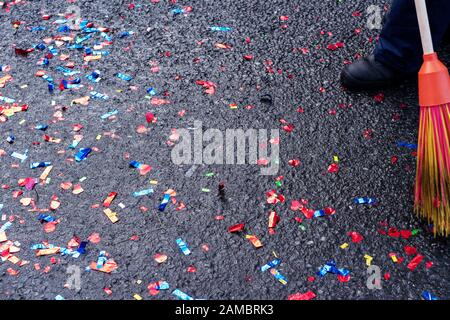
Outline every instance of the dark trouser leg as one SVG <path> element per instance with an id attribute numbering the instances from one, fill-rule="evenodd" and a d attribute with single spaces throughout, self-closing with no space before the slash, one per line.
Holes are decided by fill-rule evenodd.
<path id="1" fill-rule="evenodd" d="M 420 35 L 415 8 L 414 0 L 394 0 L 387 18 L 381 32 L 379 41 L 374 52 L 376 60 L 400 72 L 407 73 L 417 73 L 422 63 L 422 48 L 420 40 Z M 440 44 L 446 32 L 450 25 L 450 0 L 426 0 L 427 7 L 432 35 L 435 48 Z"/>

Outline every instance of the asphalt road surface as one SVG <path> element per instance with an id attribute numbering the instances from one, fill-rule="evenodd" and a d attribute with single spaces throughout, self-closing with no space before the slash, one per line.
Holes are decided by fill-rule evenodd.
<path id="1" fill-rule="evenodd" d="M 0 124 L 0 224 L 3 228 L 0 299 L 134 299 L 178 299 L 172 292 L 177 289 L 196 299 L 287 299 L 290 294 L 313 292 L 316 299 L 420 299 L 426 290 L 441 299 L 450 298 L 450 256 L 448 239 L 434 238 L 429 225 L 414 215 L 412 194 L 415 168 L 414 147 L 397 143 L 416 144 L 418 123 L 417 91 L 414 81 L 386 91 L 352 94 L 342 89 L 337 78 L 343 65 L 372 52 L 379 30 L 367 28 L 367 7 L 376 5 L 384 17 L 389 1 L 229 1 L 107 0 L 69 1 L 8 1 L 0 11 L 0 65 L 11 66 L 0 73 L 0 96 L 15 99 L 18 106 L 28 105 L 28 110 L 12 114 L 11 104 L 0 100 L 4 110 Z M 256 164 L 173 164 L 171 154 L 179 129 L 199 130 L 194 121 L 201 121 L 203 130 L 214 129 L 279 129 L 279 138 L 259 144 L 264 148 L 279 146 L 279 170 L 273 175 L 260 175 L 265 159 Z M 379 267 L 381 289 L 367 287 L 368 263 Z M 284 285 L 269 271 L 261 272 L 260 267 L 278 257 L 282 263 L 274 268 L 288 281 Z M 112 191 L 118 193 L 109 207 L 120 219 L 113 224 L 104 213 L 103 202 Z M 310 211 L 330 208 L 324 216 L 308 219 L 294 201 L 302 201 Z M 346 276 L 329 273 L 322 277 L 316 273 L 332 259 Z M 47 178 L 39 179 L 45 168 L 30 169 L 31 163 L 48 161 L 53 166 Z M 76 14 L 93 25 L 81 24 L 81 30 L 66 31 L 64 26 L 75 21 Z M 85 105 L 72 102 L 94 91 L 109 96 L 108 100 L 92 97 Z M 65 255 L 32 249 L 35 245 L 73 250 Z M 284 203 L 268 204 L 266 193 L 272 190 L 285 197 Z M 100 253 L 106 250 L 108 262 L 100 261 L 99 268 L 113 267 L 111 274 L 95 270 Z M 172 188 L 172 196 L 164 211 L 157 210 L 165 192 Z M 275 210 L 281 221 L 269 232 L 269 211 Z M 81 147 L 93 149 L 83 161 L 73 159 Z M 133 160 L 152 166 L 148 173 L 128 165 Z M 185 256 L 176 244 L 176 239 L 183 239 L 192 253 Z M 170 288 L 149 291 L 148 285 L 164 280 Z M 376 198 L 376 204 L 354 204 L 355 197 Z M 245 235 L 255 235 L 264 246 L 256 249 Z M 231 234 L 227 228 L 241 222 L 245 230 Z M 93 82 L 85 77 L 99 69 L 101 81 Z M 84 253 L 73 257 L 81 241 L 88 241 Z M 153 188 L 153 194 L 135 197 L 132 192 Z M 412 259 L 424 258 L 416 268 L 407 268 Z M 24 162 L 10 155 L 14 152 L 23 155 L 28 150 Z M 53 94 L 47 89 L 50 76 L 55 84 Z M 154 258 L 157 253 L 168 258 L 159 264 Z M 118 77 L 117 72 L 133 77 L 128 81 Z M 226 184 L 223 193 L 218 195 L 219 182 Z M 450 64 L 446 47 L 441 56 Z M 45 132 L 34 127 L 38 125 L 49 125 Z M 38 220 L 40 215 L 49 215 L 48 222 Z M 70 82 L 60 91 L 62 78 Z M 69 147 L 78 137 L 79 143 L 74 149 Z M 32 53 L 14 50 L 36 48 Z"/>

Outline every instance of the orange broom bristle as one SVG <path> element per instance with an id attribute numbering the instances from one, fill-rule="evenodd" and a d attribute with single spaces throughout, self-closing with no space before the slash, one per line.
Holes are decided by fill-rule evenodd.
<path id="1" fill-rule="evenodd" d="M 415 192 L 415 210 L 421 217 L 425 218 L 434 225 L 434 234 L 446 236 L 450 235 L 450 104 L 420 108 L 420 118 L 417 161 Z"/>

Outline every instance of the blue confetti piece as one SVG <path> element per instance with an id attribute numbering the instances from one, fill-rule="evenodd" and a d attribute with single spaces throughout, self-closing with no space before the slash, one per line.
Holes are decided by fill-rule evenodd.
<path id="1" fill-rule="evenodd" d="M 51 166 L 51 162 L 34 162 L 30 164 L 30 169 L 33 169 L 42 167 L 46 167 Z"/>
<path id="2" fill-rule="evenodd" d="M 132 193 L 134 194 L 131 194 L 135 197 L 145 196 L 146 195 L 153 194 L 154 190 L 150 188 L 151 189 L 140 190 L 142 191 L 136 191 Z"/>
<path id="3" fill-rule="evenodd" d="M 112 111 L 111 111 L 102 115 L 101 118 L 103 120 L 104 120 L 114 115 L 118 114 L 118 110 L 114 110 Z"/>
<path id="4" fill-rule="evenodd" d="M 440 299 L 431 293 L 427 291 L 424 291 L 422 294 L 423 299 L 428 300 L 438 300 Z"/>
<path id="5" fill-rule="evenodd" d="M 163 198 L 158 208 L 160 212 L 161 211 L 164 211 L 166 206 L 168 203 L 170 199 L 170 194 L 164 194 Z"/>
<path id="6" fill-rule="evenodd" d="M 355 198 L 354 201 L 355 204 L 376 204 L 377 202 L 378 201 L 374 198 L 363 197 L 361 198 Z"/>
<path id="7" fill-rule="evenodd" d="M 177 241 L 176 242 L 178 246 L 184 255 L 188 256 L 191 252 L 187 246 L 187 244 L 180 238 L 175 240 Z"/>
<path id="8" fill-rule="evenodd" d="M 279 265 L 281 262 L 281 260 L 277 258 L 270 262 L 264 265 L 260 268 L 262 272 L 264 272 Z"/>
<path id="9" fill-rule="evenodd" d="M 91 148 L 80 148 L 76 155 L 75 154 L 75 159 L 78 163 L 79 162 L 83 161 L 92 150 Z"/>
<path id="10" fill-rule="evenodd" d="M 398 143 L 397 141 L 397 146 L 400 147 L 405 147 L 411 149 L 416 150 L 418 146 L 417 144 L 410 143 L 399 141 Z"/>
<path id="11" fill-rule="evenodd" d="M 214 26 L 210 27 L 211 32 L 212 31 L 215 31 L 228 32 L 232 30 L 233 29 L 229 27 L 219 26 Z"/>
<path id="12" fill-rule="evenodd" d="M 178 289 L 176 289 L 171 293 L 174 295 L 180 300 L 195 300 L 192 297 L 183 292 Z"/>

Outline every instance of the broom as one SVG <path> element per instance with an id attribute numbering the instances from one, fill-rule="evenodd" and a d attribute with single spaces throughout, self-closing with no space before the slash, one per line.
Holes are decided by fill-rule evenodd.
<path id="1" fill-rule="evenodd" d="M 426 219 L 434 225 L 434 235 L 440 235 L 447 236 L 450 232 L 450 98 L 450 80 L 448 70 L 439 60 L 433 48 L 425 0 L 415 0 L 415 3 L 424 55 L 423 56 L 424 61 L 420 70 L 418 78 L 420 113 L 415 191 L 415 212 Z"/>

